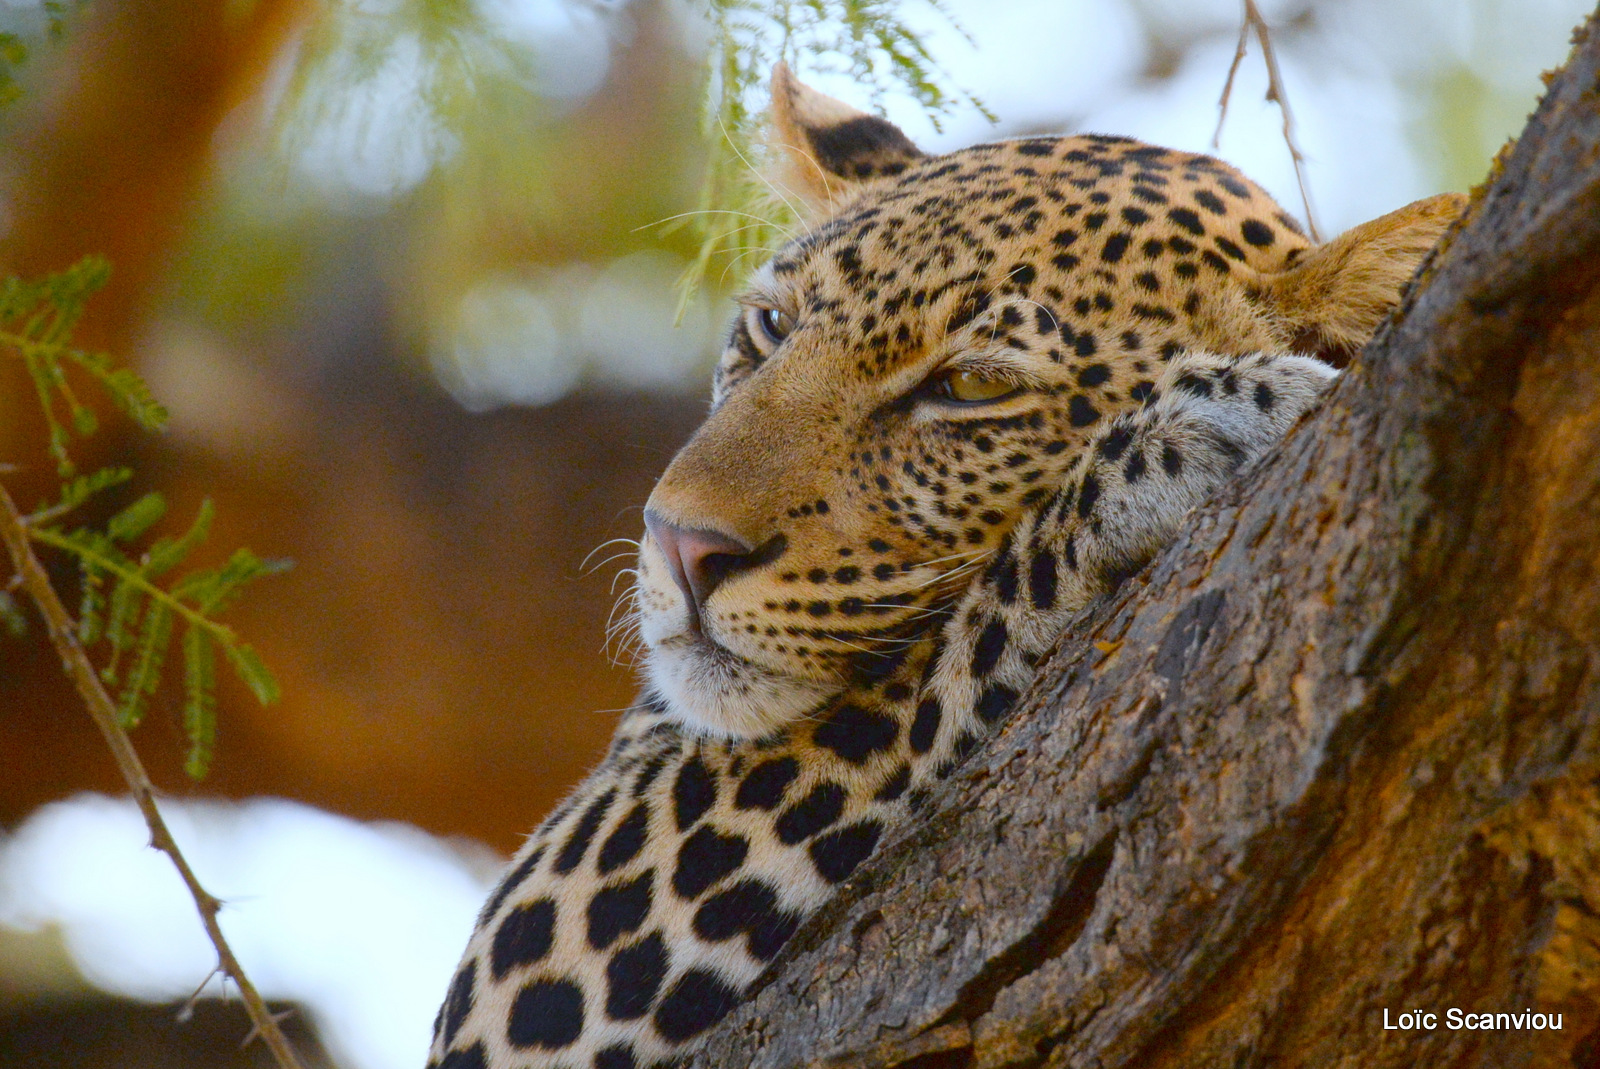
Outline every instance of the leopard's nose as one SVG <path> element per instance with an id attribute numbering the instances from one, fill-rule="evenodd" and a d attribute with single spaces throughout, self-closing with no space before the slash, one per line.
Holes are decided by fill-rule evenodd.
<path id="1" fill-rule="evenodd" d="M 739 540 L 712 530 L 679 526 L 663 519 L 648 508 L 643 515 L 647 529 L 661 551 L 676 583 L 682 591 L 690 612 L 691 625 L 698 629 L 700 611 L 713 592 L 727 577 L 752 563 L 754 549 Z"/>

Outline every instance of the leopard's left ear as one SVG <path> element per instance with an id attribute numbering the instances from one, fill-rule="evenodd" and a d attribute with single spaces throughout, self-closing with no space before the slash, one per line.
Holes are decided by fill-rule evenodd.
<path id="1" fill-rule="evenodd" d="M 828 213 L 863 182 L 899 173 L 924 155 L 897 126 L 881 118 L 863 113 L 802 83 L 780 61 L 774 69 L 771 81 L 771 137 L 783 163 L 777 182 L 786 193 L 798 194 L 814 217 Z"/>

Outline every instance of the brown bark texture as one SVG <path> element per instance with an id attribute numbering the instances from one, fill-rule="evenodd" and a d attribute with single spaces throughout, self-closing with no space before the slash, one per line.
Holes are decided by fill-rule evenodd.
<path id="1" fill-rule="evenodd" d="M 1600 1067 L 1600 238 L 1600 15 L 1595 16 L 1535 115 L 1388 327 L 1284 446 L 1192 518 L 1178 543 L 1070 630 L 1017 717 L 940 789 L 916 825 L 891 844 L 791 946 L 764 989 L 717 1030 L 696 1066 L 1139 1067 L 1357 1066 Z M 1561 1013 L 1561 1030 L 1450 1029 L 1450 1010 Z M 1410 1009 L 1439 1014 L 1434 1030 L 1384 1029 Z"/>

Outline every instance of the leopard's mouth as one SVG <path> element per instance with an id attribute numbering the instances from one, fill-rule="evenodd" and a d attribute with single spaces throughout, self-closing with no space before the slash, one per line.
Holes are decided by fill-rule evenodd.
<path id="1" fill-rule="evenodd" d="M 750 739 L 768 736 L 794 722 L 808 718 L 816 707 L 842 690 L 842 684 L 806 680 L 766 668 L 738 655 L 700 632 L 683 632 L 647 646 L 645 673 L 653 690 L 663 699 L 670 714 L 694 732 L 724 737 Z"/>

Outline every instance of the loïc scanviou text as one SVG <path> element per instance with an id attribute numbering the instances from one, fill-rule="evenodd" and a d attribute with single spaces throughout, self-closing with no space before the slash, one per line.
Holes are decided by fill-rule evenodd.
<path id="1" fill-rule="evenodd" d="M 1453 1007 L 1441 1014 L 1432 1011 L 1414 1010 L 1404 1011 L 1392 1016 L 1389 1009 L 1382 1010 L 1384 1030 L 1433 1031 L 1441 1027 L 1451 1030 L 1562 1030 L 1562 1013 L 1548 1014 L 1527 1009 L 1516 1012 L 1472 1012 Z"/>

